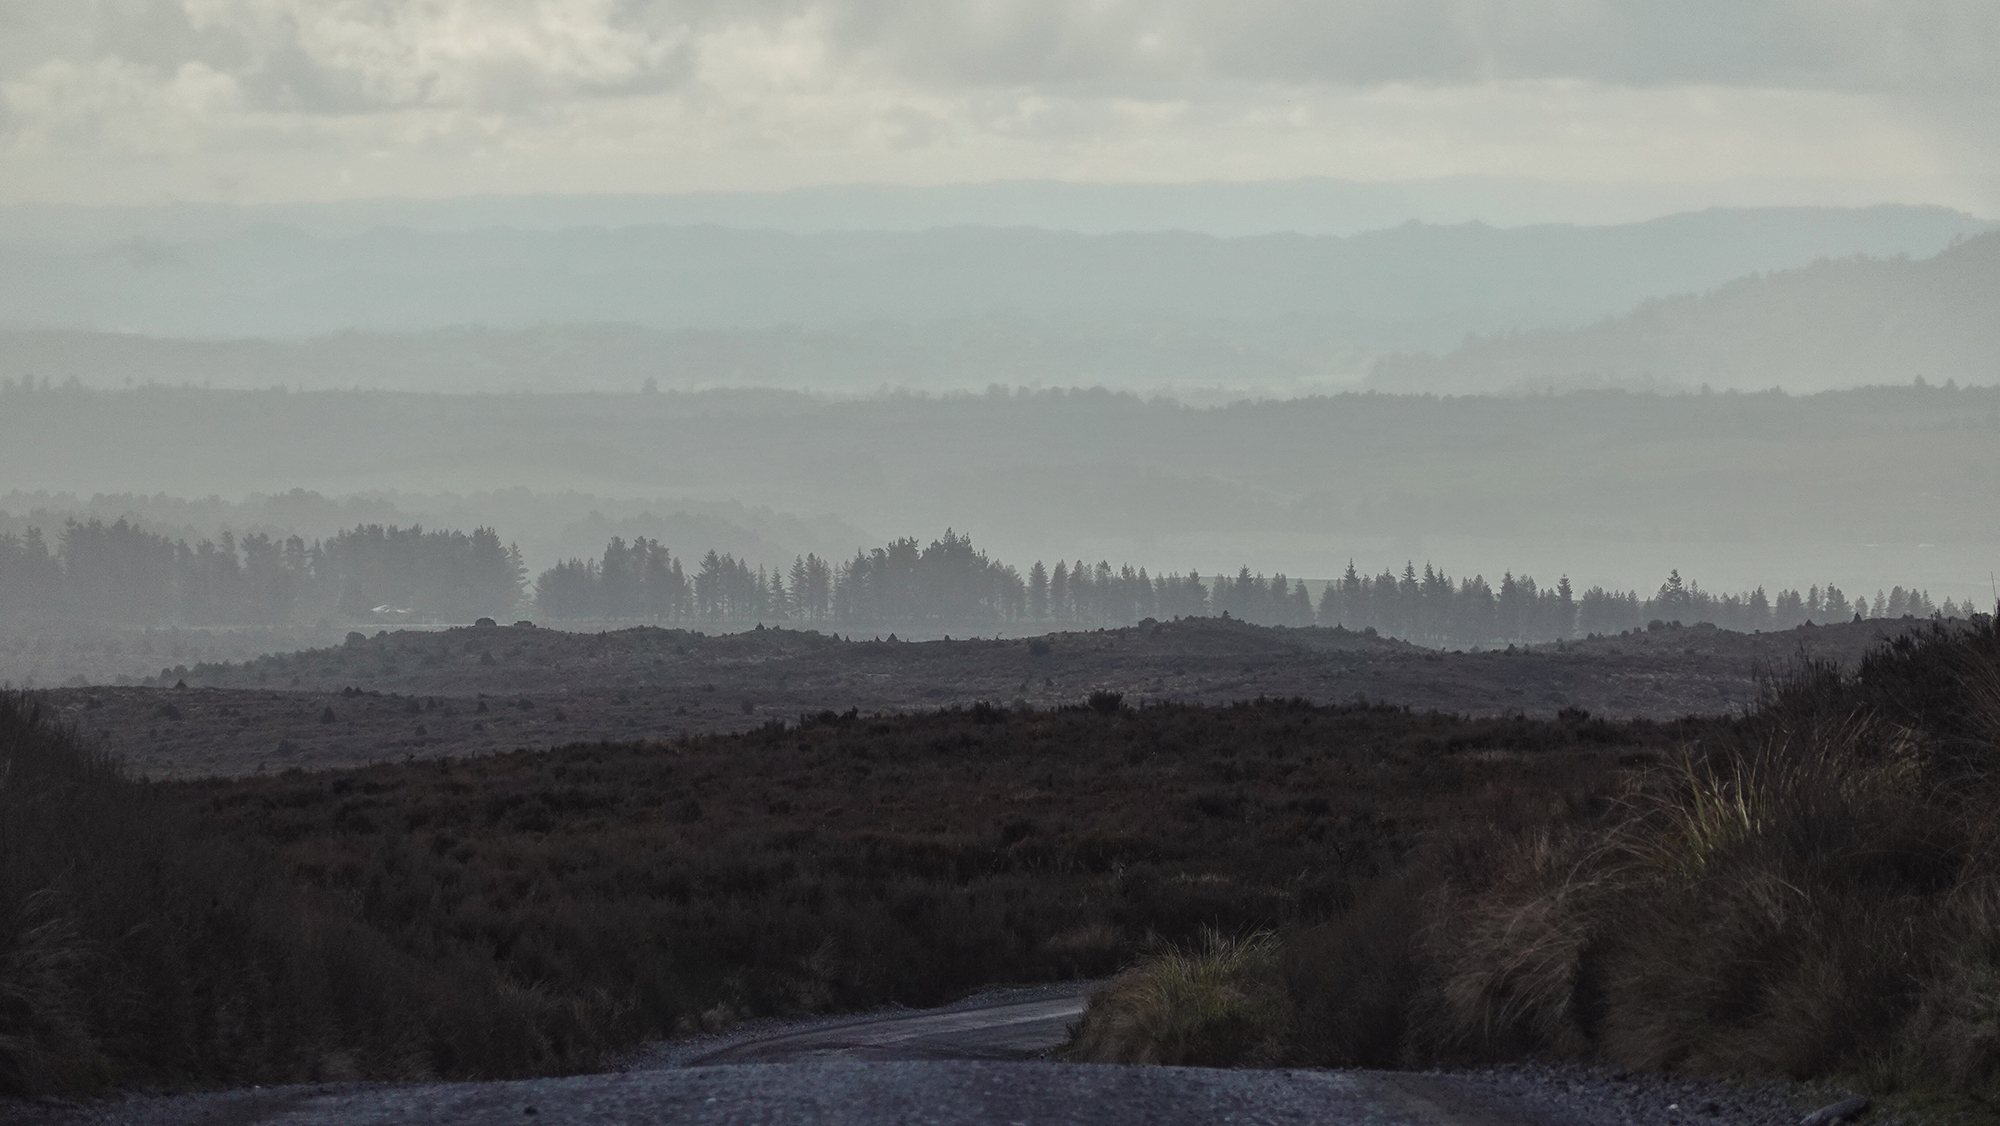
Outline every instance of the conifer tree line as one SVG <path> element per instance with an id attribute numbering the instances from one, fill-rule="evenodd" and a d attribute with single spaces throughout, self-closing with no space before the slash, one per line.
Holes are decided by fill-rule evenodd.
<path id="1" fill-rule="evenodd" d="M 328 619 L 397 619 L 469 621 L 478 615 L 512 611 L 523 596 L 526 572 L 520 552 L 487 527 L 467 532 L 362 525 L 320 541 L 225 532 L 191 545 L 122 520 L 69 522 L 52 545 L 39 527 L 0 534 L 0 623 L 65 618 L 134 625 L 280 624 Z"/>
<path id="2" fill-rule="evenodd" d="M 1144 568 L 1058 560 L 1052 569 L 1038 559 L 1025 575 L 973 548 L 969 538 L 949 530 L 927 546 L 907 537 L 834 564 L 814 554 L 799 556 L 788 569 L 754 568 L 728 554 L 706 553 L 692 574 L 658 541 L 612 539 L 602 560 L 570 560 L 541 574 L 534 588 L 535 612 L 543 618 L 637 620 L 731 629 L 759 623 L 878 630 L 974 633 L 1028 627 L 1056 630 L 1123 626 L 1147 619 L 1212 615 L 1277 626 L 1341 626 L 1433 645 L 1477 645 L 1554 640 L 1643 628 L 1657 621 L 1749 631 L 1872 617 L 1971 616 L 1973 605 L 1934 604 L 1924 591 L 1901 587 L 1851 599 L 1833 583 L 1792 590 L 1715 594 L 1673 572 L 1651 596 L 1594 586 L 1579 595 L 1565 576 L 1547 588 L 1528 575 L 1504 574 L 1496 587 L 1481 576 L 1456 580 L 1430 565 L 1370 576 L 1351 564 L 1314 599 L 1303 580 L 1240 569 L 1236 575 L 1151 574 Z"/>
<path id="3" fill-rule="evenodd" d="M 1573 588 L 1566 576 L 1550 587 L 1508 572 L 1496 586 L 1479 575 L 1455 580 L 1429 564 L 1368 576 L 1352 566 L 1313 595 L 1304 581 L 1282 574 L 1150 574 L 1146 569 L 1082 561 L 1035 562 L 1026 572 L 997 561 L 952 530 L 927 545 L 908 537 L 837 562 L 809 553 L 776 571 L 710 549 L 691 568 L 657 540 L 612 538 L 600 559 L 562 561 L 528 585 L 521 554 L 488 527 L 466 532 L 364 524 L 321 541 L 225 533 L 192 544 L 122 521 L 69 522 L 52 544 L 39 529 L 0 533 L 0 623 L 65 618 L 134 625 L 278 624 L 318 620 L 462 622 L 527 613 L 553 621 L 651 622 L 726 630 L 765 624 L 878 632 L 957 633 L 1114 627 L 1145 620 L 1212 615 L 1277 626 L 1341 626 L 1438 646 L 1490 645 L 1622 632 L 1661 620 L 1747 631 L 1873 617 L 1971 616 L 1974 605 L 1934 604 L 1922 590 L 1900 588 L 1852 598 L 1832 583 L 1791 590 L 1714 594 L 1672 572 L 1655 593 Z"/>

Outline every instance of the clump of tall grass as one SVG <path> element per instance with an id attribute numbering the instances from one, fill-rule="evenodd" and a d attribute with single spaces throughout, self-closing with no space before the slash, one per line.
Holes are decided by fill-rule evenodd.
<path id="1" fill-rule="evenodd" d="M 1492 1051 L 1591 1055 L 1625 1067 L 1817 1077 L 1887 1072 L 1985 1090 L 2000 1082 L 2000 1056 L 1991 1022 L 2000 1015 L 2000 943 L 1992 939 L 2000 865 L 2000 787 L 1992 733 L 2000 729 L 2000 634 L 1986 624 L 1971 630 L 1929 632 L 1872 655 L 1852 678 L 1815 666 L 1771 686 L 1760 709 L 1643 780 L 1626 798 L 1627 817 L 1609 832 L 1558 843 L 1547 833 L 1499 847 L 1483 873 L 1441 880 L 1427 944 L 1434 984 L 1425 1047 L 1434 1052 L 1475 1042 Z"/>
<path id="2" fill-rule="evenodd" d="M 1063 1051 L 1066 1058 L 1094 1062 L 1221 1066 L 1257 1065 L 1275 1062 L 1291 1017 L 1275 938 L 1268 933 L 1232 938 L 1210 930 L 1198 948 L 1169 950 L 1122 974 L 1091 998 L 1087 1011 Z"/>
<path id="3" fill-rule="evenodd" d="M 1472 831 L 1444 839 L 1336 922 L 1285 935 L 1279 952 L 1292 1016 L 1272 1057 L 1286 1062 L 1384 1066 L 1548 1056 L 1586 1058 L 1628 1068 L 1819 1078 L 1860 1077 L 1882 1089 L 1911 1086 L 2000 1101 L 2000 635 L 1991 619 L 1904 636 L 1867 657 L 1852 675 L 1814 663 L 1769 684 L 1755 712 L 1712 728 L 1667 763 L 1627 779 L 1612 797 L 1614 815 L 1596 822 L 1567 813 L 1521 829 Z M 1155 1012 L 1120 1026 L 1127 1038 L 1178 1025 L 1161 990 Z M 1216 970 L 1176 964 L 1172 974 L 1193 980 Z M 1144 1043 L 1120 1044 L 1121 1058 L 1146 1058 Z"/>

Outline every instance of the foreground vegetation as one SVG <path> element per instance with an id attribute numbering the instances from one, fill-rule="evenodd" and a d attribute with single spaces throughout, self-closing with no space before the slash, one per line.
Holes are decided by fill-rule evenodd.
<path id="1" fill-rule="evenodd" d="M 46 716 L 34 696 L 0 695 L 0 1091 L 54 1092 L 340 1078 L 495 1077 L 587 1070 L 634 1043 L 761 1015 L 940 1001 L 990 984 L 1124 973 L 1094 1004 L 1071 1052 L 1078 1057 L 1187 1063 L 1411 1066 L 1564 1055 L 1638 1068 L 1857 1078 L 1875 1088 L 1991 1099 L 2000 1089 L 2000 838 L 1993 750 L 2000 741 L 2000 634 L 1988 620 L 1898 637 L 1849 673 L 1808 665 L 1742 717 L 1611 724 L 1572 709 L 1551 720 L 1469 719 L 1384 706 L 1317 707 L 1293 701 L 1131 708 L 1112 694 L 1048 712 L 979 706 L 900 718 L 831 713 L 727 735 L 174 784 L 138 782 Z"/>
<path id="2" fill-rule="evenodd" d="M 1630 1068 L 1848 1079 L 1878 1091 L 2000 1105 L 2000 681 L 2000 629 L 1987 617 L 1968 627 L 1938 627 L 1892 640 L 1849 675 L 1815 664 L 1768 688 L 1761 706 L 1743 719 L 1711 725 L 1661 767 L 1628 780 L 1613 818 L 1558 816 L 1525 827 L 1479 826 L 1441 836 L 1339 918 L 1240 941 L 1218 936 L 1135 967 L 1095 1001 L 1069 1053 L 1081 1059 L 1418 1067 L 1539 1056 L 1581 1057 Z"/>
<path id="3" fill-rule="evenodd" d="M 52 726 L 33 698 L 0 694 L 0 1093 L 80 1093 L 127 1085 L 243 1084 L 288 1079 L 404 1074 L 483 1074 L 587 1066 L 606 1042 L 601 1008 L 511 979 L 475 951 L 402 948 L 348 905 L 295 882 L 270 843 L 219 832 L 164 788 L 134 782 L 72 734 Z"/>
<path id="4" fill-rule="evenodd" d="M 1610 811 L 1599 796 L 1617 773 L 1685 741 L 1701 724 L 1610 724 L 1573 711 L 1554 721 L 1469 720 L 1384 706 L 1316 707 L 1294 702 L 1133 709 L 1107 693 L 1082 706 L 1035 712 L 983 706 L 894 719 L 830 713 L 741 735 L 646 743 L 574 745 L 544 752 L 180 784 L 136 783 L 38 714 L 33 698 L 0 699 L 0 1084 L 10 1091 L 82 1091 L 126 1084 L 221 1084 L 345 1077 L 495 1077 L 590 1069 L 623 1045 L 752 1016 L 939 1001 L 991 984 L 1099 975 L 1205 934 L 1308 928 L 1339 916 L 1426 837 L 1458 824 L 1533 825 L 1556 806 L 1583 823 Z"/>

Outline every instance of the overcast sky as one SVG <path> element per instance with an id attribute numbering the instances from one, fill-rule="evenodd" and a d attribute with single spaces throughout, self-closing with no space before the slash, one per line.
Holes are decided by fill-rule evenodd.
<path id="1" fill-rule="evenodd" d="M 1633 185 L 1710 184 L 1719 203 L 1761 193 L 1808 202 L 1931 201 L 2000 214 L 2000 4 L 1992 0 L 1432 0 L 1214 0 L 0 0 L 0 201 L 145 202 L 184 199 L 263 201 L 483 193 L 769 189 L 847 182 L 922 184 L 1009 179 L 1179 181 L 1317 176 L 1364 180 L 1480 175 Z"/>

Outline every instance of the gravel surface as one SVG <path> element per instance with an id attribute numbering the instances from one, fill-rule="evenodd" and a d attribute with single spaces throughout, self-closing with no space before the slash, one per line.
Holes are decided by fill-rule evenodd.
<path id="1" fill-rule="evenodd" d="M 1503 1095 L 1538 1100 L 1590 1122 L 1639 1126 L 1796 1126 L 1807 1112 L 1852 1094 L 1842 1089 L 1804 1086 L 1777 1081 L 1759 1084 L 1737 1084 L 1722 1079 L 1630 1073 L 1572 1064 L 1519 1064 L 1473 1072 L 1455 1073 L 1455 1077 L 1471 1085 Z"/>
<path id="2" fill-rule="evenodd" d="M 689 1068 L 500 1083 L 363 1085 L 275 1090 L 105 1105 L 41 1122 L 101 1126 L 159 1122 L 160 1126 L 306 1126 L 380 1126 L 415 1123 L 443 1126 L 487 1126 L 494 1123 L 616 1124 L 662 1122 L 740 1126 L 862 1126 L 869 1123 L 932 1126 L 1047 1123 L 1092 1126 L 1210 1126 L 1223 1122 L 1267 1125 L 1339 1123 L 1357 1126 L 1583 1126 L 1588 1121 L 1503 1097 L 1488 1103 L 1469 1101 L 1429 1077 L 1389 1077 L 1360 1073 L 1065 1065 L 1043 1062 L 928 1061 L 868 1063 L 828 1062 Z"/>
<path id="3" fill-rule="evenodd" d="M 755 1021 L 723 1033 L 650 1046 L 606 1074 L 494 1083 L 333 1084 L 178 1095 L 133 1095 L 94 1103 L 0 1102 L 0 1122 L 25 1126 L 370 1126 L 393 1123 L 481 1126 L 492 1123 L 673 1123 L 964 1126 L 992 1123 L 1165 1126 L 1223 1123 L 1324 1123 L 1409 1126 L 1794 1126 L 1808 1110 L 1843 1097 L 1844 1091 L 1779 1084 L 1737 1085 L 1718 1080 L 1629 1074 L 1573 1065 L 1516 1065 L 1476 1071 L 1407 1073 L 1197 1069 L 1064 1064 L 1047 1061 L 810 1059 L 797 1062 L 688 1066 L 724 1048 L 904 1015 L 920 1021 L 946 1013 L 1076 996 L 1093 982 L 987 991 L 938 1010 L 885 1009 L 845 1017 Z"/>

